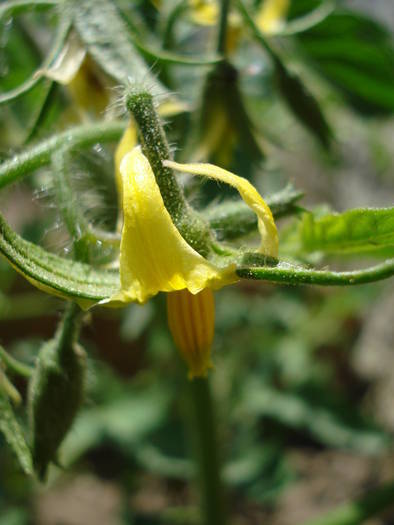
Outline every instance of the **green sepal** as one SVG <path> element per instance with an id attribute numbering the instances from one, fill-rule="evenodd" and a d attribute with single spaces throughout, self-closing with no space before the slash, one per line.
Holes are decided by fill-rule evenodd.
<path id="1" fill-rule="evenodd" d="M 200 159 L 209 160 L 220 165 L 229 165 L 233 156 L 233 151 L 236 144 L 240 144 L 242 148 L 248 156 L 251 162 L 258 163 L 265 159 L 265 155 L 257 135 L 257 130 L 248 113 L 241 92 L 239 82 L 239 75 L 237 70 L 229 61 L 222 61 L 214 66 L 212 70 L 206 76 L 201 97 L 200 106 L 195 114 L 196 126 L 196 132 L 192 140 L 191 154 Z"/>
<path id="2" fill-rule="evenodd" d="M 23 239 L 13 231 L 0 214 L 0 251 L 8 260 L 12 266 L 34 285 L 45 292 L 68 299 L 72 299 L 83 308 L 87 308 L 98 302 L 111 296 L 120 288 L 118 270 L 96 269 L 90 265 L 69 260 L 48 252 L 42 248 Z"/>
<path id="3" fill-rule="evenodd" d="M 234 240 L 257 231 L 257 215 L 244 202 L 226 201 L 216 205 L 210 209 L 204 210 L 204 216 L 208 219 L 210 226 L 215 232 L 218 239 L 223 240 Z M 281 191 L 274 194 L 266 199 L 267 204 L 270 208 L 275 220 L 284 217 L 297 214 L 303 209 L 296 204 L 303 197 L 303 193 L 295 190 L 289 185 Z"/>
<path id="4" fill-rule="evenodd" d="M 70 429 L 83 400 L 86 360 L 85 353 L 81 346 L 76 343 L 76 338 L 79 331 L 79 313 L 75 305 L 70 305 L 61 324 L 60 325 L 54 338 L 43 345 L 38 355 L 34 373 L 29 384 L 28 404 L 32 444 L 31 444 L 34 469 L 40 480 L 44 481 L 50 462 L 57 462 L 57 453 L 59 446 Z"/>

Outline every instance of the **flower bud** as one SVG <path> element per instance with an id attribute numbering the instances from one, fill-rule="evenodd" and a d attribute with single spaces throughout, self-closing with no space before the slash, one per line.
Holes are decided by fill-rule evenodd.
<path id="1" fill-rule="evenodd" d="M 175 343 L 185 361 L 189 367 L 189 378 L 200 377 L 206 376 L 209 368 L 212 368 L 211 355 L 211 347 L 214 335 L 214 323 L 215 319 L 214 298 L 212 290 L 207 287 L 200 292 L 194 295 L 190 293 L 187 289 L 173 292 L 167 294 L 167 302 L 168 324 Z"/>
<path id="2" fill-rule="evenodd" d="M 76 343 L 74 335 L 65 334 L 68 319 L 61 324 L 54 338 L 44 344 L 39 352 L 35 369 L 29 385 L 29 396 L 28 400 L 30 421 L 31 439 L 31 445 L 34 469 L 41 480 L 45 479 L 46 474 L 49 463 L 57 461 L 57 450 L 70 428 L 74 420 L 83 399 L 86 360 L 84 350 Z M 72 331 L 79 329 L 73 326 Z"/>

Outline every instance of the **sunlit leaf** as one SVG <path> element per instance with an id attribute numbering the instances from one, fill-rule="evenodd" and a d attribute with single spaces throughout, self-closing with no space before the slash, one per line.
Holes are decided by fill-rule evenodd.
<path id="1" fill-rule="evenodd" d="M 326 253 L 360 253 L 365 252 L 381 254 L 387 257 L 394 256 L 394 208 L 361 208 L 347 211 L 341 214 L 332 214 L 316 217 L 310 213 L 304 213 L 299 229 L 299 234 L 303 249 L 307 251 L 320 251 Z"/>
<path id="2" fill-rule="evenodd" d="M 311 29 L 298 35 L 297 39 L 306 58 L 330 81 L 343 92 L 345 96 L 356 109 L 374 113 L 392 113 L 394 109 L 394 48 L 391 35 L 378 23 L 357 12 L 337 10 Z"/>

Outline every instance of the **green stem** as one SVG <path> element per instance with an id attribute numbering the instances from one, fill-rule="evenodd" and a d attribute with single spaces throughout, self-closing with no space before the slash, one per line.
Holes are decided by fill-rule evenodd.
<path id="1" fill-rule="evenodd" d="M 125 128 L 125 123 L 121 121 L 114 121 L 101 124 L 92 124 L 76 127 L 54 136 L 27 150 L 0 165 L 0 189 L 21 179 L 31 172 L 50 163 L 52 155 L 61 148 L 66 147 L 72 149 L 77 147 L 82 148 L 91 146 L 99 142 L 110 142 L 119 140 Z"/>
<path id="2" fill-rule="evenodd" d="M 185 0 L 180 0 L 170 12 L 167 18 L 166 24 L 164 29 L 162 45 L 163 49 L 171 49 L 174 45 L 174 28 L 176 23 L 182 14 L 189 9 L 189 3 Z"/>
<path id="3" fill-rule="evenodd" d="M 341 506 L 324 516 L 307 522 L 303 525 L 358 525 L 365 522 L 368 519 L 379 514 L 388 507 L 393 505 L 394 499 L 394 480 L 385 485 L 369 492 L 366 496 L 355 501 Z"/>
<path id="4" fill-rule="evenodd" d="M 21 376 L 27 378 L 31 376 L 32 372 L 32 368 L 22 363 L 14 358 L 8 354 L 4 348 L 0 346 L 0 362 L 3 361 L 5 366 L 10 369 L 13 373 Z"/>
<path id="5" fill-rule="evenodd" d="M 152 94 L 146 91 L 133 87 L 125 94 L 126 106 L 137 123 L 140 133 L 140 141 L 143 153 L 148 159 L 156 179 L 165 206 L 178 230 L 187 243 L 205 257 L 209 252 L 212 239 L 209 227 L 193 210 L 189 205 L 171 169 L 163 165 L 163 161 L 171 159 L 171 155 L 167 140 L 159 117 L 155 109 Z"/>
<path id="6" fill-rule="evenodd" d="M 266 51 L 267 53 L 272 59 L 276 63 L 279 59 L 279 58 L 270 45 L 265 37 L 258 28 L 248 10 L 242 0 L 237 0 L 237 6 L 243 18 L 246 23 L 250 28 L 255 37 Z"/>
<path id="7" fill-rule="evenodd" d="M 225 55 L 226 51 L 226 41 L 227 35 L 228 17 L 230 4 L 230 0 L 221 0 L 220 12 L 220 16 L 218 26 L 217 49 L 217 53 L 221 55 Z"/>
<path id="8" fill-rule="evenodd" d="M 189 382 L 190 410 L 192 429 L 197 461 L 202 503 L 203 521 L 204 525 L 224 525 L 226 521 L 220 466 L 220 462 L 216 431 L 215 420 L 214 405 L 208 379 L 198 378 Z"/>
<path id="9" fill-rule="evenodd" d="M 304 268 L 284 262 L 280 262 L 272 266 L 268 266 L 252 268 L 239 268 L 236 272 L 238 276 L 246 279 L 263 280 L 284 284 L 297 285 L 303 285 L 307 284 L 329 286 L 340 286 L 364 284 L 381 280 L 388 278 L 394 275 L 394 259 L 389 259 L 383 263 L 363 270 L 343 272 L 337 272 L 325 270 L 317 270 Z M 267 261 L 261 260 L 261 266 L 268 263 Z M 252 255 L 256 257 L 257 253 Z"/>
<path id="10" fill-rule="evenodd" d="M 137 124 L 140 131 L 140 139 L 143 153 L 148 159 L 155 176 L 158 185 L 165 205 L 168 211 L 176 223 L 179 223 L 188 212 L 188 207 L 182 191 L 176 180 L 174 175 L 171 169 L 163 166 L 162 161 L 171 158 L 169 146 L 159 117 L 155 109 L 152 95 L 145 91 L 136 89 L 127 94 L 126 106 L 133 116 Z"/>
<path id="11" fill-rule="evenodd" d="M 75 302 L 68 302 L 61 322 L 56 332 L 55 337 L 57 340 L 57 351 L 60 361 L 69 359 L 70 353 L 74 353 L 74 344 L 77 341 L 80 331 L 83 312 Z"/>
<path id="12" fill-rule="evenodd" d="M 19 405 L 22 399 L 20 394 L 8 378 L 0 367 L 0 396 L 3 392 L 8 398 L 10 398 L 14 404 Z M 1 359 L 0 362 L 1 365 Z"/>
<path id="13" fill-rule="evenodd" d="M 53 155 L 52 161 L 54 182 L 54 189 L 59 209 L 63 217 L 65 224 L 73 242 L 74 259 L 83 262 L 89 262 L 89 246 L 90 242 L 89 235 L 89 224 L 79 207 L 78 201 L 71 186 L 70 173 L 70 168 L 71 162 L 69 150 L 65 149 L 61 149 Z"/>

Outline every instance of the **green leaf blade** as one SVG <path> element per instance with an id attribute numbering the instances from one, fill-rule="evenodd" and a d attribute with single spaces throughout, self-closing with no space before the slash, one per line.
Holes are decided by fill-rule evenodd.
<path id="1" fill-rule="evenodd" d="M 311 213 L 304 213 L 299 231 L 302 246 L 307 252 L 316 251 L 332 254 L 339 253 L 373 253 L 383 249 L 386 256 L 394 256 L 394 207 L 388 208 L 366 208 L 349 210 L 341 214 L 330 214 L 316 219 Z"/>
<path id="2" fill-rule="evenodd" d="M 297 39 L 306 59 L 329 81 L 340 90 L 357 111 L 375 114 L 391 114 L 394 110 L 394 48 L 391 36 L 381 25 L 365 16 L 349 10 L 337 10 L 321 22 L 309 30 L 298 35 Z"/>
<path id="3" fill-rule="evenodd" d="M 124 85 L 131 80 L 135 82 L 145 82 L 151 87 L 154 94 L 163 94 L 167 91 L 156 78 L 138 54 L 136 50 L 128 36 L 128 29 L 118 12 L 114 4 L 108 0 L 67 0 L 72 11 L 75 27 L 83 42 L 94 59 L 107 74 L 116 81 Z"/>

